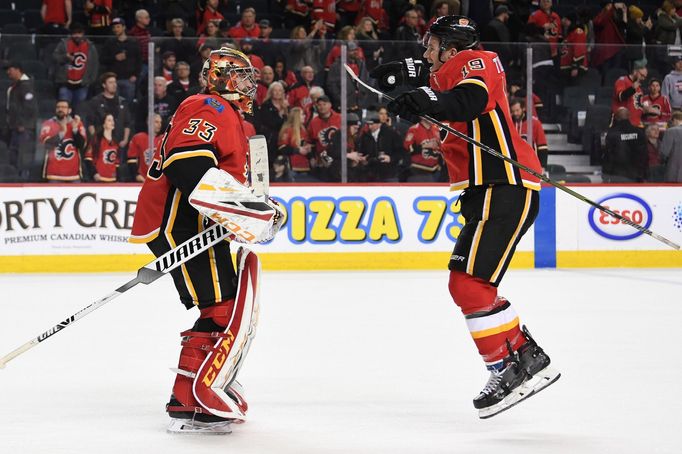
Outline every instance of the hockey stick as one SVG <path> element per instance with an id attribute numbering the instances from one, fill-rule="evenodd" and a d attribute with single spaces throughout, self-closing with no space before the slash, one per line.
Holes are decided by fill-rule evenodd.
<path id="1" fill-rule="evenodd" d="M 147 285 L 203 252 L 215 244 L 221 241 L 231 234 L 226 228 L 219 224 L 215 224 L 191 238 L 144 266 L 138 269 L 136 277 L 127 282 L 111 293 L 87 306 L 11 352 L 0 359 L 0 369 L 4 368 L 8 362 L 56 334 L 74 323 L 137 285 L 141 283 Z"/>
<path id="2" fill-rule="evenodd" d="M 220 224 L 215 224 L 144 266 L 138 269 L 136 277 L 127 282 L 113 292 L 83 308 L 74 314 L 17 348 L 0 359 L 0 369 L 4 369 L 8 362 L 44 341 L 139 284 L 149 285 L 172 270 L 195 257 L 217 243 L 235 235 Z M 267 195 L 269 187 L 269 174 L 267 144 L 264 136 L 254 136 L 250 140 L 250 167 L 252 170 L 251 185 L 257 193 Z"/>
<path id="3" fill-rule="evenodd" d="M 419 117 L 426 120 L 440 128 L 473 145 L 479 147 L 486 152 L 498 158 L 503 160 L 553 186 L 584 202 L 632 227 L 677 250 L 681 250 L 679 245 L 628 219 L 604 206 L 589 199 L 577 192 L 561 184 L 556 182 L 528 167 L 482 143 L 427 115 L 419 115 Z M 394 100 L 394 98 L 369 85 L 360 79 L 348 65 L 345 65 L 345 69 L 354 81 L 373 93 L 390 101 Z"/>

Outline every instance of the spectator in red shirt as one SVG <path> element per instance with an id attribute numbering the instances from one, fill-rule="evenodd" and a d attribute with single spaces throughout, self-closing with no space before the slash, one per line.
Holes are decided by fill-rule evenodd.
<path id="1" fill-rule="evenodd" d="M 602 2 L 605 5 L 602 10 L 593 20 L 593 24 L 595 32 L 595 48 L 592 55 L 592 64 L 597 67 L 601 67 L 602 73 L 604 73 L 609 69 L 619 67 L 624 67 L 623 62 L 624 58 L 623 45 L 625 42 L 625 31 L 627 16 L 627 9 L 624 3 Z"/>
<path id="2" fill-rule="evenodd" d="M 265 101 L 270 84 L 274 81 L 274 72 L 271 66 L 265 65 L 260 73 L 260 76 L 257 82 L 256 100 L 255 100 L 256 106 L 261 106 L 264 101 Z"/>
<path id="3" fill-rule="evenodd" d="M 136 24 L 128 31 L 128 35 L 136 38 L 140 47 L 140 51 L 142 59 L 142 67 L 140 75 L 146 75 L 148 68 L 148 46 L 151 39 L 151 33 L 148 27 L 151 20 L 149 13 L 143 9 L 138 9 L 135 14 L 135 18 Z"/>
<path id="4" fill-rule="evenodd" d="M 313 68 L 309 66 L 304 66 L 300 72 L 301 77 L 299 81 L 291 87 L 287 96 L 289 107 L 299 107 L 306 111 L 312 101 L 309 95 L 310 89 L 313 85 L 315 74 Z"/>
<path id="5" fill-rule="evenodd" d="M 220 39 L 221 39 L 219 27 L 219 23 L 216 21 L 209 21 L 206 25 L 204 29 L 204 33 L 202 34 L 197 42 L 197 46 L 200 50 L 204 45 L 210 45 L 214 49 L 220 48 Z"/>
<path id="6" fill-rule="evenodd" d="M 172 83 L 176 65 L 177 61 L 175 53 L 171 51 L 168 51 L 162 54 L 161 76 L 165 79 L 168 85 Z"/>
<path id="7" fill-rule="evenodd" d="M 649 82 L 648 89 L 648 94 L 642 98 L 643 112 L 642 119 L 645 124 L 658 123 L 666 123 L 670 120 L 672 112 L 671 106 L 668 97 L 661 94 L 661 81 L 653 77 Z"/>
<path id="8" fill-rule="evenodd" d="M 112 114 L 106 114 L 102 125 L 99 125 L 98 130 L 89 144 L 85 154 L 85 161 L 89 176 L 92 181 L 99 182 L 117 182 L 117 171 L 119 164 L 119 147 L 113 137 L 113 133 L 115 126 L 115 121 Z"/>
<path id="9" fill-rule="evenodd" d="M 79 182 L 81 178 L 81 160 L 80 155 L 86 140 L 86 133 L 84 125 L 78 115 L 72 116 L 69 102 L 65 100 L 57 100 L 55 108 L 55 116 L 42 123 L 39 141 L 45 145 L 45 158 L 42 177 L 48 181 L 61 182 Z"/>
<path id="10" fill-rule="evenodd" d="M 84 4 L 85 13 L 88 18 L 88 35 L 105 35 L 109 34 L 109 29 L 112 18 L 112 0 L 86 0 Z"/>
<path id="11" fill-rule="evenodd" d="M 440 133 L 438 128 L 426 120 L 421 119 L 417 124 L 411 126 L 407 131 L 403 145 L 410 158 L 410 165 L 409 174 L 407 178 L 407 182 L 427 182 L 432 183 L 438 181 L 440 167 L 440 150 L 441 146 Z"/>
<path id="12" fill-rule="evenodd" d="M 285 28 L 290 29 L 300 26 L 305 27 L 309 22 L 310 7 L 311 3 L 305 0 L 286 0 L 286 4 L 284 13 L 285 23 Z"/>
<path id="13" fill-rule="evenodd" d="M 39 31 L 42 34 L 67 34 L 72 18 L 72 0 L 43 0 L 41 8 L 41 16 L 44 24 Z"/>
<path id="14" fill-rule="evenodd" d="M 256 13 L 255 8 L 249 7 L 244 9 L 241 15 L 241 20 L 234 26 L 229 29 L 228 36 L 236 39 L 249 37 L 254 38 L 259 38 L 260 34 L 260 27 L 256 22 Z"/>
<path id="15" fill-rule="evenodd" d="M 149 149 L 149 139 L 147 131 L 142 131 L 134 135 L 131 140 L 127 155 L 127 159 L 128 171 L 133 181 L 140 182 L 144 182 L 149 168 L 152 163 L 155 151 L 160 145 L 162 141 L 162 117 L 158 114 L 154 114 L 154 133 L 153 148 Z"/>
<path id="16" fill-rule="evenodd" d="M 525 100 L 519 99 L 513 99 L 510 103 L 510 111 L 515 127 L 525 141 L 531 145 L 537 154 L 543 169 L 547 166 L 548 148 L 546 137 L 544 133 L 543 125 L 537 117 L 533 116 L 531 120 L 532 122 L 532 141 L 528 136 L 528 124 Z"/>
<path id="17" fill-rule="evenodd" d="M 219 0 L 207 0 L 205 7 L 202 11 L 198 13 L 198 18 L 197 22 L 199 26 L 197 30 L 197 34 L 200 35 L 204 32 L 207 24 L 212 21 L 220 22 L 220 21 L 225 19 L 223 15 L 218 11 Z"/>
<path id="18" fill-rule="evenodd" d="M 642 127 L 642 117 L 643 111 L 642 99 L 644 95 L 640 84 L 647 78 L 648 72 L 645 61 L 636 61 L 633 66 L 633 69 L 630 75 L 620 77 L 615 83 L 612 104 L 612 113 L 614 116 L 620 108 L 626 108 L 629 112 L 629 119 L 632 125 L 638 127 Z"/>
<path id="19" fill-rule="evenodd" d="M 543 30 L 546 39 L 550 44 L 552 58 L 558 56 L 558 43 L 563 39 L 561 19 L 557 13 L 552 11 L 552 0 L 540 0 L 540 8 L 530 15 L 527 23 Z"/>

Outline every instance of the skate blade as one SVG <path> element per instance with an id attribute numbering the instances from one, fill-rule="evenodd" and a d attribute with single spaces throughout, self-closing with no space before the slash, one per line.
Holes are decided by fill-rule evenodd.
<path id="1" fill-rule="evenodd" d="M 167 431 L 169 433 L 203 434 L 208 434 L 223 435 L 232 433 L 231 425 L 231 421 L 209 422 L 202 422 L 190 419 L 171 418 Z"/>
<path id="2" fill-rule="evenodd" d="M 555 382 L 560 378 L 561 374 L 557 371 L 548 367 L 537 373 L 531 378 L 525 382 L 498 403 L 492 406 L 479 410 L 479 418 L 484 419 L 492 417 L 509 409 L 530 397 L 538 393 Z"/>

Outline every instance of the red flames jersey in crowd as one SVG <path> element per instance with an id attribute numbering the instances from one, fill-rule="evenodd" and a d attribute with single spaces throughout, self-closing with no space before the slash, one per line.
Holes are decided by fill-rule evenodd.
<path id="1" fill-rule="evenodd" d="M 73 58 L 67 69 L 67 81 L 71 84 L 77 85 L 80 84 L 86 72 L 88 61 L 89 49 L 90 43 L 86 40 L 81 41 L 80 43 L 76 44 L 73 39 L 68 39 L 66 42 L 66 49 L 67 53 L 72 54 Z"/>
<path id="2" fill-rule="evenodd" d="M 642 99 L 644 95 L 640 85 L 635 89 L 633 85 L 633 80 L 628 76 L 622 76 L 615 82 L 614 91 L 612 102 L 612 112 L 614 115 L 619 108 L 624 107 L 630 111 L 630 120 L 631 124 L 638 127 L 642 127 L 642 116 L 643 112 L 642 105 Z"/>
<path id="3" fill-rule="evenodd" d="M 75 181 L 81 179 L 81 162 L 80 153 L 74 141 L 74 130 L 71 123 L 70 116 L 67 120 L 66 130 L 63 136 L 56 145 L 46 145 L 45 159 L 43 169 L 43 177 L 48 180 L 59 181 Z M 48 140 L 57 138 L 61 130 L 60 124 L 54 116 L 53 118 L 43 122 L 39 138 L 41 143 L 45 144 Z M 83 124 L 80 120 L 75 132 L 85 141 L 86 131 Z"/>
<path id="4" fill-rule="evenodd" d="M 162 139 L 162 134 L 157 135 L 155 136 L 153 145 L 154 149 L 149 148 L 148 140 L 149 138 L 147 132 L 143 131 L 134 135 L 131 140 L 130 143 L 127 156 L 127 163 L 132 164 L 137 164 L 138 172 L 142 177 L 146 177 L 149 168 L 153 160 L 156 150 L 160 146 Z"/>
<path id="5" fill-rule="evenodd" d="M 431 124 L 429 128 L 424 127 L 421 122 L 410 127 L 407 132 L 403 144 L 404 148 L 410 153 L 411 164 L 410 167 L 421 170 L 433 172 L 440 168 L 438 156 L 437 152 L 440 152 L 440 133 L 437 126 Z M 433 147 L 434 140 L 438 143 L 437 147 Z"/>
<path id="6" fill-rule="evenodd" d="M 228 172 L 241 183 L 246 184 L 249 173 L 248 162 L 249 148 L 241 116 L 228 101 L 216 95 L 199 94 L 191 96 L 182 102 L 170 122 L 162 141 L 162 145 L 155 152 L 155 156 L 138 198 L 137 208 L 130 241 L 137 243 L 146 243 L 154 239 L 160 231 L 173 222 L 167 209 L 171 203 L 189 203 L 181 200 L 180 193 L 162 171 L 172 165 L 180 165 L 192 168 L 194 158 L 210 158 L 218 168 Z"/>
<path id="7" fill-rule="evenodd" d="M 671 106 L 667 96 L 658 94 L 660 95 L 653 99 L 650 95 L 643 96 L 642 101 L 642 105 L 645 107 L 653 107 L 658 113 L 643 113 L 642 118 L 643 122 L 648 124 L 653 123 L 667 123 L 671 117 Z"/>
<path id="8" fill-rule="evenodd" d="M 474 50 L 466 50 L 458 53 L 439 68 L 437 72 L 431 74 L 430 86 L 437 91 L 448 91 L 459 85 L 466 89 L 486 89 L 488 100 L 483 112 L 474 120 L 466 122 L 449 122 L 450 126 L 466 135 L 479 141 L 536 171 L 541 173 L 541 168 L 535 152 L 521 137 L 513 126 L 506 93 L 505 73 L 497 55 L 493 52 Z M 484 151 L 448 133 L 442 144 L 442 153 L 448 167 L 452 190 L 463 189 L 468 187 L 502 183 L 522 186 L 535 190 L 540 190 L 539 179 Z"/>
<path id="9" fill-rule="evenodd" d="M 111 23 L 112 0 L 91 0 L 94 5 L 103 7 L 107 9 L 107 13 L 101 13 L 92 11 L 89 15 L 89 25 L 95 28 L 104 27 L 108 27 Z"/>
<path id="10" fill-rule="evenodd" d="M 96 150 L 94 144 L 90 143 L 85 153 L 85 159 L 93 162 L 96 172 L 100 177 L 102 182 L 113 182 L 117 181 L 117 169 L 119 165 L 119 150 L 118 143 L 113 140 L 110 141 L 103 137 L 99 139 L 99 146 Z M 92 140 L 98 140 L 96 138 Z"/>
<path id="11" fill-rule="evenodd" d="M 573 68 L 578 68 L 586 71 L 588 66 L 587 35 L 582 27 L 577 27 L 570 32 L 563 43 L 561 51 L 560 66 L 562 70 L 565 70 Z"/>
<path id="12" fill-rule="evenodd" d="M 311 167 L 308 157 L 296 152 L 289 155 L 289 159 L 292 170 L 300 172 L 305 171 L 310 171 Z M 280 150 L 286 147 L 290 147 L 296 150 L 303 144 L 301 143 L 297 143 L 294 137 L 292 128 L 285 128 L 278 140 L 278 147 Z M 301 127 L 300 132 L 300 138 L 302 142 L 308 142 L 308 134 L 305 128 Z"/>
<path id="13" fill-rule="evenodd" d="M 260 34 L 260 26 L 255 23 L 252 29 L 248 30 L 243 27 L 242 26 L 240 21 L 238 24 L 230 28 L 228 32 L 228 36 L 232 38 L 239 39 L 251 37 L 249 38 L 259 38 Z"/>
<path id="14" fill-rule="evenodd" d="M 308 16 L 310 8 L 308 3 L 303 0 L 287 0 L 286 10 L 292 12 L 290 13 L 296 14 L 302 16 Z"/>
<path id="15" fill-rule="evenodd" d="M 558 44 L 562 37 L 562 26 L 560 17 L 556 12 L 551 12 L 548 14 L 539 9 L 529 16 L 528 23 L 534 25 L 539 28 L 544 28 L 545 24 L 553 24 L 553 27 L 545 30 L 544 35 L 550 44 L 551 52 L 553 57 L 557 55 L 558 51 Z"/>
<path id="16" fill-rule="evenodd" d="M 532 131 L 533 137 L 530 141 L 527 134 L 528 124 L 527 118 L 525 115 L 522 119 L 514 122 L 514 127 L 524 140 L 530 144 L 538 153 L 542 152 L 546 152 L 548 148 L 547 141 L 542 124 L 538 118 L 534 116 L 532 118 Z"/>
<path id="17" fill-rule="evenodd" d="M 313 22 L 321 19 L 327 27 L 333 30 L 336 22 L 336 0 L 312 0 L 312 7 L 311 18 Z"/>
<path id="18" fill-rule="evenodd" d="M 389 26 L 389 20 L 387 12 L 383 9 L 383 0 L 362 0 L 360 10 L 356 17 L 356 25 L 365 17 L 371 17 L 377 25 L 379 30 L 387 30 Z"/>
<path id="19" fill-rule="evenodd" d="M 287 101 L 289 105 L 289 108 L 298 107 L 302 108 L 305 111 L 312 102 L 312 100 L 309 95 L 310 89 L 305 83 L 297 83 L 292 86 L 287 94 Z"/>
<path id="20" fill-rule="evenodd" d="M 316 156 L 319 156 L 321 152 L 326 150 L 330 143 L 333 134 L 340 130 L 341 124 L 341 117 L 339 114 L 332 110 L 330 116 L 326 119 L 321 118 L 319 115 L 314 117 L 310 122 L 308 126 L 308 136 L 315 146 L 315 150 Z"/>

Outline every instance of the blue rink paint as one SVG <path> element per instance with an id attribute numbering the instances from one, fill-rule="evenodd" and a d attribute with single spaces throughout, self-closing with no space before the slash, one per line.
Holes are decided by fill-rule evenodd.
<path id="1" fill-rule="evenodd" d="M 556 268 L 556 187 L 543 187 L 540 193 L 539 213 L 534 225 L 534 259 L 536 268 Z"/>

